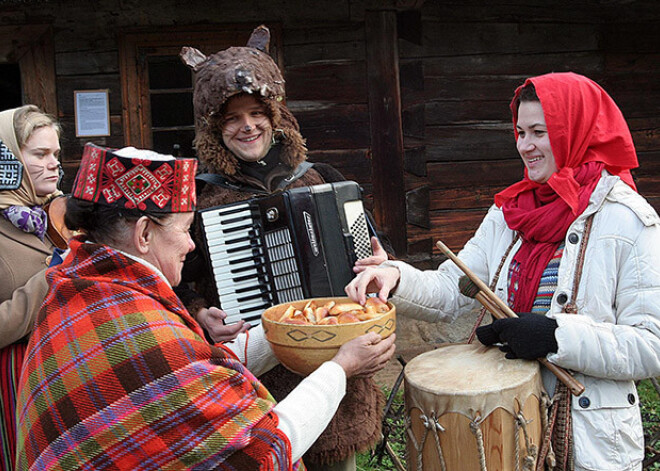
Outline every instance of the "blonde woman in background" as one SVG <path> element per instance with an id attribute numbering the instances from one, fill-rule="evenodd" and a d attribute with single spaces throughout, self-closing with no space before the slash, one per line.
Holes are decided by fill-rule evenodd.
<path id="1" fill-rule="evenodd" d="M 13 470 L 15 446 L 15 417 L 16 389 L 27 343 L 36 315 L 47 291 L 47 284 L 44 275 L 55 246 L 46 231 L 48 223 L 43 206 L 61 193 L 57 188 L 60 179 L 59 146 L 60 126 L 53 118 L 31 104 L 0 112 L 0 314 L 0 471 Z"/>

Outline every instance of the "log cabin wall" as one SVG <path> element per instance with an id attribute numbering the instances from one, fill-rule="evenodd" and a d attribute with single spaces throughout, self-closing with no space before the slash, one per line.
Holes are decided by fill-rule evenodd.
<path id="1" fill-rule="evenodd" d="M 660 175 L 657 170 L 660 153 L 660 33 L 658 27 L 660 8 L 658 2 L 522 2 L 426 2 L 422 6 L 418 19 L 410 19 L 410 24 L 421 23 L 421 40 L 400 40 L 400 64 L 403 103 L 409 259 L 422 267 L 436 266 L 440 255 L 433 245 L 438 238 L 455 250 L 459 250 L 472 234 L 492 203 L 494 193 L 521 179 L 523 169 L 514 142 L 509 104 L 514 90 L 526 77 L 551 72 L 572 71 L 586 75 L 601 84 L 619 105 L 630 126 L 640 161 L 640 169 L 633 171 L 639 190 L 659 211 L 660 207 Z"/>
<path id="2" fill-rule="evenodd" d="M 70 189 L 85 141 L 119 147 L 125 144 L 119 46 L 120 32 L 138 28 L 168 35 L 168 29 L 225 24 L 277 24 L 281 33 L 281 54 L 287 86 L 287 103 L 300 122 L 313 161 L 329 162 L 363 186 L 368 207 L 373 207 L 373 161 L 367 45 L 365 19 L 373 10 L 396 14 L 397 51 L 404 150 L 402 188 L 392 190 L 405 198 L 405 210 L 391 217 L 401 223 L 394 229 L 407 236 L 407 247 L 398 255 L 422 267 L 435 266 L 440 257 L 433 245 L 438 238 L 457 251 L 471 235 L 491 203 L 494 193 L 521 178 L 522 170 L 513 139 L 508 104 L 514 88 L 530 75 L 570 70 L 587 75 L 602 84 L 617 101 L 630 125 L 642 165 L 635 175 L 640 191 L 660 210 L 660 133 L 660 31 L 660 9 L 656 0 L 494 1 L 365 0 L 271 1 L 156 0 L 58 1 L 0 0 L 0 29 L 33 24 L 51 26 L 55 58 L 57 113 L 65 129 L 62 138 L 66 190 Z M 73 90 L 109 89 L 111 137 L 83 139 L 75 138 Z M 381 167 L 393 156 L 376 156 Z"/>

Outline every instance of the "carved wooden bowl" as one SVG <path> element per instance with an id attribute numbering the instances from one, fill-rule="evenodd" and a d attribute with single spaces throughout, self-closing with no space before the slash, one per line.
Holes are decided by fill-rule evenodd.
<path id="1" fill-rule="evenodd" d="M 297 374 L 305 376 L 311 373 L 323 363 L 333 358 L 341 346 L 348 341 L 361 335 L 371 332 L 376 332 L 384 339 L 396 331 L 396 310 L 392 304 L 388 303 L 390 310 L 378 317 L 365 321 L 354 323 L 330 325 L 301 325 L 278 322 L 289 306 L 293 306 L 297 309 L 302 309 L 310 299 L 272 306 L 262 313 L 262 323 L 266 338 L 269 342 L 278 360 L 287 368 Z M 314 298 L 315 303 L 320 306 L 329 301 L 340 303 L 351 302 L 350 298 Z"/>

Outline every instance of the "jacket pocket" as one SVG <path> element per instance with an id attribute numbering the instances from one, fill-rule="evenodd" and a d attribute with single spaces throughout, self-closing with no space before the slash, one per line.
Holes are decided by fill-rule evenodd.
<path id="1" fill-rule="evenodd" d="M 636 469 L 644 458 L 644 442 L 639 400 L 634 382 L 599 379 L 577 375 L 585 386 L 585 391 L 581 396 L 572 398 L 574 450 L 576 468 L 598 471 L 616 471 Z"/>

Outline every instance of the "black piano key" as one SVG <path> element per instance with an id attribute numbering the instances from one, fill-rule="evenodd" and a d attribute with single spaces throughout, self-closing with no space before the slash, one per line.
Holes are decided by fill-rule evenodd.
<path id="1" fill-rule="evenodd" d="M 245 262 L 254 261 L 256 263 L 262 258 L 260 253 L 254 253 L 253 251 L 254 256 L 239 258 L 241 259 L 230 260 L 229 263 L 230 266 L 236 264 L 240 264 Z"/>
<path id="2" fill-rule="evenodd" d="M 227 254 L 231 254 L 237 252 L 245 250 L 252 249 L 254 256 L 261 256 L 262 252 L 260 248 L 257 244 L 251 243 L 251 244 L 233 247 L 227 249 Z"/>
<path id="3" fill-rule="evenodd" d="M 263 266 L 257 266 L 251 268 L 256 268 L 257 272 L 257 277 L 253 274 L 234 277 L 232 277 L 232 281 L 235 283 L 239 283 L 243 281 L 246 281 L 250 279 L 261 279 L 265 280 L 267 274 L 263 268 Z"/>
<path id="4" fill-rule="evenodd" d="M 228 271 L 233 274 L 237 274 L 248 270 L 253 270 L 259 266 L 264 264 L 264 262 L 263 258 L 258 258 L 254 259 L 250 258 L 248 258 L 243 261 L 252 261 L 256 262 L 252 265 L 248 265 L 243 267 L 240 267 L 232 268 Z M 233 277 L 232 275 L 232 279 L 236 279 Z M 231 261 L 230 264 L 232 263 Z"/>
<path id="5" fill-rule="evenodd" d="M 261 313 L 253 315 L 243 317 L 242 319 L 248 323 L 252 322 L 253 321 L 259 321 L 261 318 Z M 251 309 L 247 311 L 251 311 Z M 244 311 L 240 311 L 241 313 Z M 271 306 L 266 306 L 269 307 Z"/>
<path id="6" fill-rule="evenodd" d="M 246 250 L 253 248 L 251 244 L 246 244 L 248 245 L 243 245 L 231 247 L 226 249 L 227 254 L 230 254 Z"/>
<path id="7" fill-rule="evenodd" d="M 228 228 L 224 229 L 223 230 L 222 232 L 226 234 L 230 234 L 234 232 L 250 230 L 253 227 L 252 224 L 247 224 L 249 225 L 237 226 L 232 228 Z"/>
<path id="8" fill-rule="evenodd" d="M 232 239 L 228 239 L 225 241 L 225 245 L 231 245 L 237 243 L 245 242 L 250 241 L 250 242 L 255 241 L 256 237 L 256 236 L 253 231 L 249 231 L 245 236 L 239 237 Z"/>
<path id="9" fill-rule="evenodd" d="M 234 291 L 237 294 L 253 291 L 255 287 L 266 288 L 266 290 L 262 290 L 261 293 L 268 293 L 268 285 L 262 281 L 255 279 L 255 283 L 251 287 L 239 288 Z"/>
<path id="10" fill-rule="evenodd" d="M 218 212 L 218 215 L 223 217 L 227 215 L 236 214 L 236 213 L 245 212 L 249 210 L 245 205 L 241 205 L 231 209 L 222 209 L 224 210 Z"/>
<path id="11" fill-rule="evenodd" d="M 253 219 L 250 214 L 242 216 L 232 218 L 222 219 L 220 222 L 221 225 L 224 225 L 233 224 L 241 221 L 248 220 L 252 221 Z"/>
<path id="12" fill-rule="evenodd" d="M 241 297 L 236 297 L 236 301 L 240 303 L 249 301 L 257 299 L 267 299 L 268 297 L 268 293 L 255 293 L 257 294 L 248 295 Z"/>
<path id="13" fill-rule="evenodd" d="M 249 312 L 256 310 L 264 310 L 270 307 L 272 305 L 269 303 L 265 303 L 263 304 L 258 306 L 254 306 L 247 309 L 239 309 L 239 313 L 244 314 L 242 313 Z M 249 319 L 256 320 L 254 319 L 258 319 L 261 317 L 261 313 L 253 318 L 251 317 L 246 318 L 246 320 Z"/>

